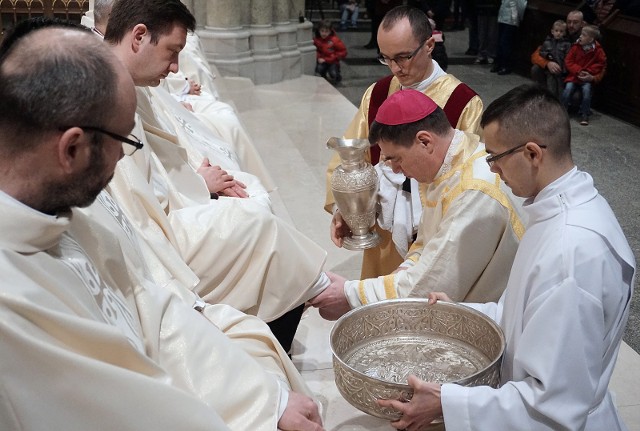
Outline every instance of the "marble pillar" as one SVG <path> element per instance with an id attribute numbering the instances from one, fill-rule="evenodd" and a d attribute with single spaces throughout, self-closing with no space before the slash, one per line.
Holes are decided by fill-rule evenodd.
<path id="1" fill-rule="evenodd" d="M 278 42 L 278 31 L 273 25 L 273 11 L 274 3 L 279 0 L 251 0 L 249 33 L 251 33 L 250 44 L 255 66 L 255 73 L 253 79 L 254 83 L 258 84 L 279 82 L 283 80 L 283 57 Z"/>
<path id="2" fill-rule="evenodd" d="M 198 31 L 207 60 L 216 66 L 222 76 L 232 77 L 239 76 L 252 79 L 256 84 L 273 83 L 298 77 L 304 74 L 312 74 L 315 66 L 315 48 L 312 42 L 312 25 L 304 19 L 305 0 L 182 0 L 190 7 L 198 22 Z"/>

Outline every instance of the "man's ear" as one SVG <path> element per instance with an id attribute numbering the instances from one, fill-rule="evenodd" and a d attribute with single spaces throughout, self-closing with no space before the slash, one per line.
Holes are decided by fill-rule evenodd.
<path id="1" fill-rule="evenodd" d="M 425 47 L 422 48 L 426 50 L 430 56 L 435 46 L 435 40 L 433 36 L 426 40 Z"/>
<path id="2" fill-rule="evenodd" d="M 91 146 L 90 139 L 84 131 L 78 127 L 73 127 L 66 130 L 59 138 L 57 144 L 57 152 L 58 162 L 60 167 L 64 173 L 69 174 L 85 170 L 90 161 L 91 153 Z"/>
<path id="3" fill-rule="evenodd" d="M 541 163 L 543 155 L 543 149 L 537 143 L 533 142 L 528 142 L 524 148 L 524 153 L 526 157 L 530 159 L 534 167 L 539 167 Z"/>
<path id="4" fill-rule="evenodd" d="M 420 130 L 422 131 L 417 132 L 416 136 L 417 144 L 424 147 L 429 153 L 433 152 L 435 147 L 434 145 L 433 136 L 430 132 L 424 130 Z"/>
<path id="5" fill-rule="evenodd" d="M 138 52 L 140 49 L 145 39 L 148 34 L 148 30 L 145 24 L 140 23 L 136 25 L 131 31 L 131 35 L 132 37 L 131 41 L 132 47 L 133 52 Z"/>

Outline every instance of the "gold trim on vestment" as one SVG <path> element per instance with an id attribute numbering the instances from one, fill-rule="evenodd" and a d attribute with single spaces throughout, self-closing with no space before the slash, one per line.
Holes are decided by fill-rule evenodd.
<path id="1" fill-rule="evenodd" d="M 395 287 L 394 283 L 395 275 L 393 274 L 389 274 L 391 275 L 384 276 L 384 283 L 385 295 L 387 299 L 396 299 L 398 296 Z"/>

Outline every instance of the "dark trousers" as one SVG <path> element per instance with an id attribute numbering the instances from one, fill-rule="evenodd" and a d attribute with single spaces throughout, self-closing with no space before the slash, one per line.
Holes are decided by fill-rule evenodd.
<path id="1" fill-rule="evenodd" d="M 332 64 L 324 62 L 326 63 L 317 63 L 315 71 L 316 75 L 320 76 L 326 79 L 332 83 L 336 83 L 342 80 L 340 68 L 340 63 L 334 63 Z"/>
<path id="2" fill-rule="evenodd" d="M 518 27 L 502 23 L 498 23 L 498 41 L 495 65 L 498 69 L 505 69 L 509 71 L 512 69 L 512 61 L 513 49 L 518 32 Z"/>
<path id="3" fill-rule="evenodd" d="M 278 341 L 286 352 L 289 353 L 291 348 L 294 337 L 296 332 L 304 310 L 304 303 L 286 313 L 279 318 L 267 324 Z"/>

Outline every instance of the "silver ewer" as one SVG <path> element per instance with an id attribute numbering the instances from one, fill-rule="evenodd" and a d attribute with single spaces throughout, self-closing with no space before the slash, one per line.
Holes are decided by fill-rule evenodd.
<path id="1" fill-rule="evenodd" d="M 376 247 L 380 241 L 379 235 L 372 229 L 375 224 L 378 186 L 378 176 L 372 165 L 365 160 L 365 152 L 370 146 L 368 139 L 347 139 L 332 137 L 327 142 L 327 147 L 338 152 L 341 162 L 334 171 L 331 178 L 331 189 L 337 206 L 344 220 L 352 232 L 351 236 L 343 238 L 343 246 L 350 250 L 361 250 Z"/>

